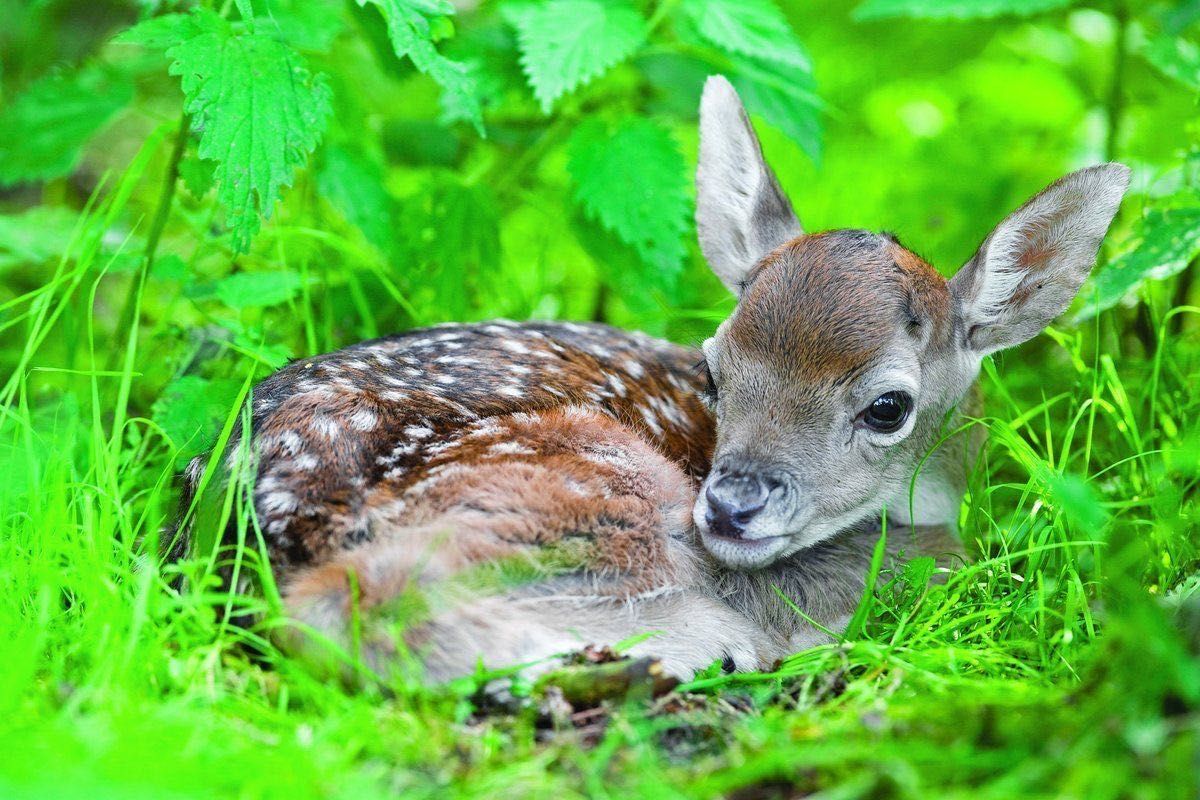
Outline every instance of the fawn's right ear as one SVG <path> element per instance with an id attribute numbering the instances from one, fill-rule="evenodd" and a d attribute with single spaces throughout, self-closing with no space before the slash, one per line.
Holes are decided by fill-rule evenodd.
<path id="1" fill-rule="evenodd" d="M 802 233 L 800 222 L 763 157 L 760 145 L 737 93 L 726 78 L 712 75 L 703 88 L 700 111 L 700 143 L 697 176 L 697 203 L 696 216 L 699 242 L 710 267 L 726 286 L 736 294 L 747 274 L 761 258 L 777 247 Z"/>

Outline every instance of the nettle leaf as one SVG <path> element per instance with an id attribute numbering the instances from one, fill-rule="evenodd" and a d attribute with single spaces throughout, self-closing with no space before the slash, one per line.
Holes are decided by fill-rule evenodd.
<path id="1" fill-rule="evenodd" d="M 290 271 L 270 271 L 268 272 L 248 272 L 233 274 L 222 279 L 216 284 L 215 295 L 225 305 L 235 310 L 275 305 L 289 301 L 299 293 L 301 286 L 301 278 L 297 273 Z"/>
<path id="2" fill-rule="evenodd" d="M 68 175 L 79 166 L 84 146 L 133 98 L 133 85 L 126 75 L 94 68 L 87 68 L 77 72 L 52 75 L 35 82 L 0 112 L 0 185 L 7 186 L 22 182 L 49 179 Z"/>
<path id="3" fill-rule="evenodd" d="M 647 34 L 646 23 L 636 10 L 620 2 L 602 2 L 598 0 L 555 0 L 534 4 L 516 4 L 503 7 L 504 16 L 516 30 L 523 68 L 543 111 L 548 113 L 558 98 L 597 77 L 632 54 L 643 42 Z"/>
<path id="4" fill-rule="evenodd" d="M 1029 16 L 1047 11 L 1067 8 L 1074 0 L 867 0 L 854 10 L 853 15 L 856 20 L 868 20 L 903 17 L 925 19 L 955 19 L 960 20 L 993 18 L 1006 15 Z"/>
<path id="5" fill-rule="evenodd" d="M 683 8 L 702 37 L 712 44 L 728 52 L 801 68 L 807 71 L 811 69 L 811 61 L 780 10 L 771 0 L 688 0 Z"/>
<path id="6" fill-rule="evenodd" d="M 665 128 L 650 120 L 629 116 L 611 127 L 598 120 L 586 121 L 574 131 L 568 145 L 568 170 L 575 185 L 575 197 L 588 217 L 599 222 L 635 250 L 646 264 L 671 274 L 680 271 L 686 250 L 682 237 L 687 230 L 690 211 L 686 165 L 677 145 Z"/>
<path id="7" fill-rule="evenodd" d="M 1184 270 L 1193 259 L 1200 255 L 1200 208 L 1153 209 L 1142 220 L 1139 227 L 1140 245 L 1110 261 L 1091 281 L 1076 320 L 1085 320 L 1117 304 L 1146 280 L 1161 279 L 1172 276 Z"/>
<path id="8" fill-rule="evenodd" d="M 356 0 L 360 6 L 375 5 L 384 17 L 394 52 L 398 58 L 409 58 L 417 69 L 440 85 L 445 93 L 444 106 L 455 111 L 457 118 L 467 118 L 480 135 L 484 134 L 482 114 L 474 80 L 468 65 L 448 58 L 439 53 L 433 43 L 441 27 L 439 23 L 456 12 L 449 0 Z"/>
<path id="9" fill-rule="evenodd" d="M 169 73 L 179 76 L 192 126 L 199 138 L 197 152 L 200 158 L 215 163 L 214 175 L 218 199 L 226 211 L 226 222 L 232 232 L 232 248 L 244 253 L 260 227 L 260 217 L 269 218 L 283 188 L 291 184 L 296 169 L 303 166 L 322 136 L 331 110 L 331 96 L 324 75 L 311 73 L 300 56 L 271 33 L 262 33 L 255 22 L 236 27 L 207 9 L 199 8 L 189 15 L 173 14 L 145 21 L 119 37 L 120 41 L 164 49 L 171 62 Z"/>
<path id="10" fill-rule="evenodd" d="M 1163 74 L 1196 91 L 1200 91 L 1200 46 L 1186 39 L 1164 36 L 1149 42 L 1143 52 L 1144 57 Z"/>
<path id="11" fill-rule="evenodd" d="M 736 14 L 734 9 L 706 1 L 685 6 L 690 13 L 676 20 L 676 32 L 693 50 L 705 76 L 717 72 L 724 73 L 734 85 L 749 111 L 760 116 L 795 142 L 814 160 L 819 158 L 821 149 L 821 115 L 824 105 L 818 97 L 810 63 L 800 43 L 781 14 L 770 4 L 751 4 L 748 8 L 758 8 L 758 15 L 749 15 L 741 22 L 745 30 L 735 31 L 725 24 L 715 29 L 713 20 L 697 13 L 709 9 L 719 10 L 717 17 Z M 757 20 L 757 25 L 749 26 L 749 20 Z M 691 95 L 689 105 L 696 101 Z"/>
<path id="12" fill-rule="evenodd" d="M 297 53 L 271 36 L 259 34 L 252 29 L 238 31 L 216 15 L 201 9 L 192 14 L 193 34 L 166 50 L 172 61 L 170 73 L 180 76 L 185 98 L 185 107 L 200 138 L 197 152 L 202 159 L 216 162 L 215 174 L 218 199 L 225 208 L 234 251 L 244 252 L 260 227 L 260 217 L 269 218 L 283 188 L 291 184 L 296 169 L 303 166 L 321 138 L 330 113 L 330 92 L 323 75 L 311 75 Z"/>

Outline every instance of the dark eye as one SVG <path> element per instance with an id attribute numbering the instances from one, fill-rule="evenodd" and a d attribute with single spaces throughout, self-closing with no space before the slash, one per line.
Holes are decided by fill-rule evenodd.
<path id="1" fill-rule="evenodd" d="M 872 429 L 884 433 L 894 432 L 903 426 L 909 414 L 912 403 L 912 398 L 908 393 L 901 391 L 892 391 L 879 396 L 861 415 L 862 422 Z"/>
<path id="2" fill-rule="evenodd" d="M 718 394 L 715 382 L 710 368 L 706 360 L 701 360 L 696 366 L 699 372 L 701 370 L 705 381 L 705 385 L 702 394 L 703 399 L 710 405 L 715 405 L 718 398 Z"/>

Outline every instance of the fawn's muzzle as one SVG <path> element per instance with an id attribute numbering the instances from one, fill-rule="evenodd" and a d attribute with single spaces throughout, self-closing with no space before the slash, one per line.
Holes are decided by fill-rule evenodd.
<path id="1" fill-rule="evenodd" d="M 752 475 L 734 473 L 723 476 L 709 484 L 705 492 L 707 502 L 706 521 L 712 533 L 729 538 L 741 538 L 747 525 L 766 505 L 770 494 L 771 486 L 766 482 Z"/>

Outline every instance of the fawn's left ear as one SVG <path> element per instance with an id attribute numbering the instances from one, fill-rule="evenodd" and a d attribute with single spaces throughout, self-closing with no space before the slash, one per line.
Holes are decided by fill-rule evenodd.
<path id="1" fill-rule="evenodd" d="M 1093 266 L 1102 241 L 1129 185 L 1130 170 L 1122 164 L 1108 163 L 1073 172 L 1054 183 L 1009 216 L 987 237 L 974 257 L 949 282 L 964 329 L 966 347 L 982 354 L 1017 345 L 1035 336 L 1070 304 Z"/>

